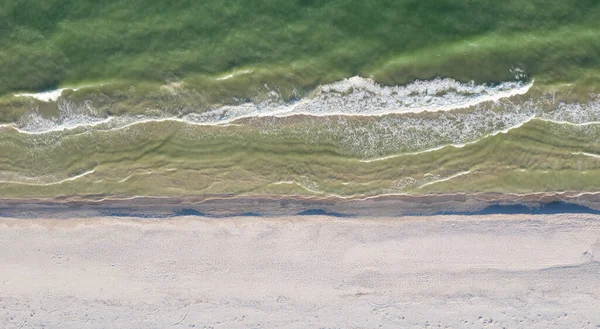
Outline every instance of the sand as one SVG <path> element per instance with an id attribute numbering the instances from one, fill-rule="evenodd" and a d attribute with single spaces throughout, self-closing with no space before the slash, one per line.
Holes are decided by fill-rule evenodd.
<path id="1" fill-rule="evenodd" d="M 113 218 L 27 219 L 0 218 L 0 328 L 383 328 L 600 328 L 600 216 L 583 214 L 572 215 L 523 215 L 453 216 L 345 219 L 321 216 L 283 217 L 274 218 L 254 217 L 219 218 L 185 217 L 166 219 Z"/>

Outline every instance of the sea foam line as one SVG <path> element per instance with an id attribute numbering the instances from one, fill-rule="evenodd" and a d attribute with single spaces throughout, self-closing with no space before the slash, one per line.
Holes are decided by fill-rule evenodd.
<path id="1" fill-rule="evenodd" d="M 445 178 L 439 179 L 434 181 L 428 182 L 420 186 L 419 185 L 419 189 L 424 187 L 427 186 L 442 182 L 448 181 L 455 178 L 469 174 L 472 171 L 463 171 L 465 172 L 460 172 L 456 174 L 449 176 Z"/>
<path id="2" fill-rule="evenodd" d="M 582 155 L 595 158 L 600 158 L 600 155 L 591 153 L 583 152 L 573 152 L 570 154 L 577 155 Z"/>
<path id="3" fill-rule="evenodd" d="M 303 184 L 299 182 L 295 181 L 279 181 L 271 183 L 267 184 L 269 185 L 295 185 L 300 187 L 309 192 L 317 194 L 324 194 L 324 192 L 319 191 L 306 186 Z"/>
<path id="4" fill-rule="evenodd" d="M 525 84 L 521 82 L 506 82 L 494 87 L 490 87 L 483 85 L 463 84 L 451 79 L 436 79 L 428 81 L 417 81 L 405 86 L 381 86 L 372 80 L 359 77 L 354 77 L 342 81 L 318 87 L 313 97 L 304 98 L 294 103 L 278 104 L 274 105 L 270 103 L 254 104 L 249 103 L 233 106 L 226 106 L 198 114 L 189 114 L 188 119 L 198 122 L 209 122 L 213 124 L 230 123 L 238 119 L 254 117 L 287 117 L 297 115 L 318 116 L 383 116 L 393 114 L 447 111 L 466 108 L 487 102 L 493 102 L 503 99 L 527 93 L 533 85 L 534 81 Z"/>
<path id="5" fill-rule="evenodd" d="M 600 121 L 591 121 L 587 122 L 577 123 L 566 121 L 562 121 L 545 118 L 541 117 L 537 117 L 538 120 L 551 123 L 563 125 L 578 126 L 583 126 L 596 125 L 600 124 Z"/>
<path id="6" fill-rule="evenodd" d="M 496 131 L 489 134 L 485 135 L 478 139 L 469 142 L 458 144 L 450 144 L 442 145 L 437 147 L 424 150 L 406 153 L 403 153 L 392 155 L 371 159 L 362 159 L 358 161 L 362 163 L 367 163 L 387 160 L 399 157 L 407 156 L 416 155 L 437 151 L 447 147 L 462 148 L 468 145 L 475 144 L 487 138 L 495 136 L 501 133 L 504 134 L 508 133 L 510 130 L 517 129 L 521 127 L 525 124 L 535 119 L 540 119 L 534 115 L 523 121 L 517 124 L 502 130 Z"/>
<path id="7" fill-rule="evenodd" d="M 248 74 L 253 72 L 253 70 L 242 70 L 240 71 L 236 71 L 221 77 L 216 78 L 216 80 L 220 81 L 229 79 L 235 76 L 236 76 L 244 74 Z"/>
<path id="8" fill-rule="evenodd" d="M 58 185 L 66 182 L 73 181 L 86 176 L 94 173 L 96 171 L 94 170 L 90 170 L 78 175 L 67 178 L 56 182 L 44 183 L 31 183 L 27 182 L 5 181 L 0 181 L 1 184 L 15 184 L 19 185 L 40 186 L 45 186 Z"/>
<path id="9" fill-rule="evenodd" d="M 45 102 L 56 101 L 60 98 L 64 90 L 69 90 L 76 91 L 84 88 L 93 87 L 93 85 L 88 85 L 84 86 L 71 88 L 63 88 L 35 93 L 24 93 L 14 94 L 14 96 L 19 97 L 29 97 Z"/>
<path id="10" fill-rule="evenodd" d="M 61 95 L 64 90 L 71 90 L 75 91 L 79 89 L 80 88 L 62 88 L 60 89 L 53 90 L 37 93 L 26 93 L 14 94 L 14 96 L 21 97 L 29 97 L 37 99 L 45 102 L 56 101 Z"/>
<path id="11" fill-rule="evenodd" d="M 258 104 L 252 103 L 224 106 L 201 113 L 192 113 L 181 116 L 159 117 L 129 116 L 100 118 L 89 114 L 89 109 L 84 113 L 77 113 L 70 109 L 59 118 L 46 119 L 34 114 L 12 126 L 22 133 L 43 133 L 74 129 L 82 127 L 95 127 L 106 125 L 108 129 L 124 128 L 141 123 L 167 121 L 175 121 L 198 125 L 226 125 L 243 118 L 260 117 L 286 117 L 298 115 L 317 116 L 383 116 L 391 114 L 445 111 L 471 107 L 482 103 L 495 101 L 527 93 L 535 81 L 527 83 L 519 82 L 504 82 L 495 86 L 491 86 L 461 83 L 452 79 L 437 78 L 429 81 L 417 81 L 404 86 L 381 86 L 371 79 L 354 77 L 315 88 L 311 95 L 296 102 L 285 103 L 280 100 L 278 95 L 274 93 L 271 99 Z M 19 94 L 23 96 L 35 94 Z"/>
<path id="12" fill-rule="evenodd" d="M 68 130 L 73 130 L 79 128 L 90 128 L 113 122 L 115 117 L 97 118 L 89 116 L 85 118 L 80 120 L 69 120 L 70 122 L 58 124 L 55 125 L 51 124 L 47 125 L 45 129 L 41 130 L 34 130 L 21 128 L 14 124 L 6 125 L 22 134 L 39 135 L 50 133 L 63 131 Z"/>

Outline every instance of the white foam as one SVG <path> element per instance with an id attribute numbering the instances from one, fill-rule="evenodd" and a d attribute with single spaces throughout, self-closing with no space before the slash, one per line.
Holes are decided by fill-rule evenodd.
<path id="1" fill-rule="evenodd" d="M 102 117 L 96 116 L 95 110 L 89 102 L 80 107 L 71 102 L 59 99 L 58 106 L 60 113 L 58 116 L 48 118 L 41 115 L 37 112 L 31 112 L 26 114 L 18 120 L 19 121 L 11 126 L 21 133 L 34 134 L 41 134 L 74 129 L 84 127 L 92 127 L 111 122 L 114 119 L 110 117 Z"/>
<path id="2" fill-rule="evenodd" d="M 445 178 L 443 178 L 436 180 L 428 182 L 419 186 L 419 188 L 423 188 L 423 187 L 435 184 L 442 182 L 448 181 L 455 178 L 469 174 L 472 171 L 463 171 L 465 172 L 460 172 L 458 173 Z"/>
<path id="3" fill-rule="evenodd" d="M 42 185 L 48 185 L 61 184 L 69 181 L 73 181 L 77 179 L 81 178 L 94 173 L 96 171 L 94 170 L 90 170 L 78 175 L 64 179 L 60 181 L 52 183 L 44 184 Z"/>
<path id="4" fill-rule="evenodd" d="M 310 186 L 304 186 L 306 185 L 299 182 L 293 181 L 278 181 L 276 182 L 270 183 L 270 185 L 295 185 L 300 187 L 309 192 L 318 194 L 322 194 L 325 193 L 317 190 L 316 189 L 317 185 L 314 182 L 310 184 L 307 184 Z"/>
<path id="5" fill-rule="evenodd" d="M 146 175 L 151 175 L 155 173 L 155 172 L 146 170 L 148 171 L 138 172 L 134 172 L 125 177 L 118 181 L 116 182 L 119 183 L 123 183 L 127 181 L 135 176 Z"/>
<path id="6" fill-rule="evenodd" d="M 90 170 L 78 175 L 70 177 L 60 180 L 51 182 L 43 183 L 39 182 L 39 178 L 35 178 L 36 182 L 33 182 L 31 178 L 26 178 L 22 177 L 18 180 L 4 180 L 0 181 L 0 183 L 5 184 L 31 185 L 32 186 L 45 186 L 58 185 L 66 182 L 73 181 L 86 176 L 95 172 L 95 170 Z"/>
<path id="7" fill-rule="evenodd" d="M 78 128 L 91 127 L 103 124 L 113 122 L 113 117 L 102 118 L 98 118 L 90 116 L 80 115 L 76 115 L 60 119 L 48 119 L 38 115 L 36 116 L 32 116 L 30 120 L 23 126 L 15 125 L 10 126 L 21 133 L 30 134 L 43 134 L 60 131 L 71 130 Z"/>
<path id="8" fill-rule="evenodd" d="M 232 106 L 226 106 L 198 114 L 188 114 L 185 119 L 193 122 L 218 124 L 223 123 L 229 123 L 240 118 L 274 116 L 279 117 L 298 115 L 323 116 L 349 115 L 356 116 L 380 116 L 401 113 L 411 113 L 445 111 L 470 107 L 485 102 L 497 101 L 501 99 L 524 94 L 532 87 L 533 81 L 528 83 L 516 82 L 504 82 L 496 86 L 477 85 L 473 83 L 465 84 L 452 79 L 443 79 L 439 78 L 428 81 L 417 81 L 405 86 L 382 86 L 370 79 L 358 77 L 355 77 L 319 87 L 312 93 L 312 97 L 308 97 L 294 103 L 276 104 L 272 100 L 257 104 L 249 103 Z"/>
<path id="9" fill-rule="evenodd" d="M 301 139 L 309 143 L 327 141 L 332 143 L 344 154 L 363 158 L 362 162 L 381 161 L 401 156 L 422 154 L 448 147 L 460 148 L 519 127 L 535 118 L 557 124 L 584 126 L 600 124 L 600 97 L 591 95 L 590 102 L 579 104 L 556 103 L 551 94 L 524 101 L 513 102 L 509 97 L 527 92 L 533 83 L 507 82 L 494 86 L 463 84 L 450 79 L 436 79 L 429 81 L 420 81 L 404 86 L 391 87 L 381 86 L 369 79 L 355 77 L 317 88 L 306 97 L 294 103 L 282 103 L 274 93 L 273 99 L 260 103 L 247 103 L 234 106 L 224 106 L 202 113 L 194 113 L 176 116 L 164 115 L 129 115 L 114 117 L 98 115 L 91 104 L 75 105 L 62 98 L 58 100 L 60 115 L 52 118 L 45 118 L 35 112 L 29 113 L 13 124 L 1 125 L 0 128 L 11 127 L 24 134 L 41 134 L 65 131 L 71 136 L 92 131 L 112 132 L 154 122 L 178 122 L 188 125 L 236 125 L 235 121 L 242 118 L 261 117 L 260 134 L 284 134 Z M 272 118 L 291 116 L 304 113 L 307 117 L 292 125 L 279 125 Z M 414 116 L 391 116 L 387 114 L 412 113 L 422 111 L 437 111 L 436 115 Z M 372 116 L 357 126 L 355 121 L 347 121 L 348 116 Z M 471 107 L 465 111 L 450 111 L 464 107 Z M 310 129 L 316 125 L 325 129 Z M 75 129 L 82 129 L 76 132 L 68 132 Z"/>
<path id="10" fill-rule="evenodd" d="M 553 105 L 550 110 L 540 114 L 540 117 L 554 123 L 585 126 L 600 123 L 600 95 L 595 94 L 591 94 L 589 101 L 582 103 L 569 103 L 561 102 L 555 105 L 555 98 L 552 94 L 548 102 Z"/>
<path id="11" fill-rule="evenodd" d="M 271 183 L 273 185 L 287 185 L 298 184 L 294 181 L 279 181 Z"/>
<path id="12" fill-rule="evenodd" d="M 253 70 L 240 70 L 242 71 L 237 71 L 226 75 L 218 78 L 216 80 L 220 81 L 229 79 L 235 76 L 244 74 L 248 74 L 253 72 Z"/>
<path id="13" fill-rule="evenodd" d="M 369 159 L 362 159 L 358 161 L 364 163 L 369 163 L 374 162 L 383 161 L 395 158 L 402 156 L 418 155 L 421 154 L 428 153 L 443 149 L 443 148 L 450 147 L 460 148 L 466 145 L 466 143 L 464 144 L 449 144 L 443 145 L 436 147 L 419 151 L 413 152 L 404 153 L 392 155 L 377 158 Z"/>
<path id="14" fill-rule="evenodd" d="M 289 103 L 282 102 L 273 90 L 270 100 L 259 103 L 247 103 L 216 108 L 202 113 L 192 113 L 180 116 L 123 116 L 118 118 L 104 117 L 97 117 L 88 109 L 79 112 L 72 109 L 73 105 L 69 106 L 67 101 L 62 102 L 61 114 L 54 118 L 45 118 L 35 113 L 30 113 L 13 127 L 23 133 L 42 133 L 103 125 L 110 129 L 124 128 L 141 123 L 165 121 L 178 121 L 191 124 L 210 125 L 224 125 L 243 118 L 256 117 L 284 117 L 298 115 L 321 116 L 381 116 L 400 113 L 414 113 L 426 111 L 447 111 L 464 108 L 487 102 L 492 102 L 517 95 L 525 94 L 533 85 L 533 81 L 528 83 L 518 82 L 506 82 L 493 86 L 460 83 L 452 79 L 436 79 L 428 81 L 417 81 L 405 86 L 381 86 L 369 78 L 354 77 L 337 82 L 321 86 L 300 101 Z M 29 96 L 44 100 L 57 99 L 63 89 L 37 94 L 19 94 L 19 96 Z"/>
<path id="15" fill-rule="evenodd" d="M 403 153 L 376 158 L 370 159 L 362 159 L 358 162 L 366 163 L 382 161 L 399 157 L 404 156 L 417 155 L 437 151 L 447 147 L 462 148 L 468 145 L 475 144 L 484 139 L 501 134 L 499 133 L 506 134 L 511 130 L 519 128 L 528 122 L 536 118 L 536 116 L 532 116 L 521 122 L 517 124 L 510 127 L 487 134 L 478 139 L 468 142 L 457 144 L 449 144 L 443 145 L 436 147 L 414 152 Z"/>
<path id="16" fill-rule="evenodd" d="M 579 122 L 574 122 L 559 120 L 554 120 L 546 118 L 540 117 L 539 120 L 556 124 L 564 125 L 579 126 L 583 126 L 596 125 L 600 124 L 600 121 Z"/>
<path id="17" fill-rule="evenodd" d="M 63 90 L 70 90 L 75 91 L 86 88 L 91 86 L 81 86 L 83 87 L 69 88 L 63 88 L 36 93 L 26 93 L 14 94 L 14 96 L 21 97 L 29 97 L 34 98 L 41 101 L 47 102 L 54 101 L 58 100 L 62 94 Z"/>
<path id="18" fill-rule="evenodd" d="M 573 155 L 582 155 L 595 158 L 600 158 L 600 155 L 591 153 L 583 152 L 572 152 Z"/>
<path id="19" fill-rule="evenodd" d="M 63 90 L 67 90 L 69 88 L 63 88 L 59 89 L 48 91 L 37 93 L 28 93 L 14 94 L 15 96 L 20 97 L 30 97 L 46 102 L 52 101 L 56 101 L 61 95 Z"/>

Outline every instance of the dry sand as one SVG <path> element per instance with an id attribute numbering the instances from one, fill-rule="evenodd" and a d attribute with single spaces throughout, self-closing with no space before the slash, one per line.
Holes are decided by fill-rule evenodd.
<path id="1" fill-rule="evenodd" d="M 199 217 L 185 217 L 159 220 L 110 218 L 62 219 L 0 219 L 0 328 L 402 328 L 600 328 L 600 215 L 536 215 L 454 216 L 344 219 L 327 217 L 239 218 L 208 219 Z"/>

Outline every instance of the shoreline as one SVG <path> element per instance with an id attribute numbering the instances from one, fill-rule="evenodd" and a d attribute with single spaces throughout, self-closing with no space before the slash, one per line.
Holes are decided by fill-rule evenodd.
<path id="1" fill-rule="evenodd" d="M 321 215 L 337 217 L 383 217 L 449 215 L 538 214 L 582 213 L 600 214 L 600 192 L 559 192 L 519 194 L 499 193 L 400 195 L 385 195 L 346 198 L 333 196 L 296 196 L 274 195 L 240 196 L 204 196 L 164 197 L 140 196 L 136 197 L 100 196 L 79 196 L 48 198 L 0 198 L 0 217 L 26 217 L 54 216 L 62 218 L 71 217 L 93 217 L 97 216 L 161 218 L 187 216 L 220 217 L 258 216 L 263 217 L 286 216 Z"/>

